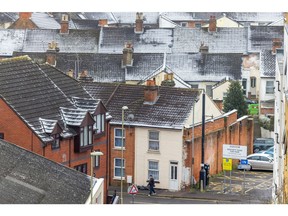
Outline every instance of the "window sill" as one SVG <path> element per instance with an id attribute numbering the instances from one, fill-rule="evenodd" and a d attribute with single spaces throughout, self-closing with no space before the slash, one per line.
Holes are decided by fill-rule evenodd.
<path id="1" fill-rule="evenodd" d="M 113 177 L 113 180 L 117 180 L 121 181 L 121 177 Z M 122 180 L 125 181 L 125 177 L 123 177 Z"/>
<path id="2" fill-rule="evenodd" d="M 121 151 L 122 149 L 121 147 L 114 147 L 113 150 L 117 150 Z M 123 150 L 127 150 L 125 149 L 127 148 L 123 147 Z"/>
<path id="3" fill-rule="evenodd" d="M 158 150 L 152 150 L 148 149 L 147 153 L 158 154 L 160 154 L 160 151 Z"/>

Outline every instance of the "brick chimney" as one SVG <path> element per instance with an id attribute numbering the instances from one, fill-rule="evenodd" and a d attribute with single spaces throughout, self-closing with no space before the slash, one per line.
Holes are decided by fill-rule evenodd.
<path id="1" fill-rule="evenodd" d="M 204 45 L 204 42 L 201 42 L 201 44 L 199 50 L 200 53 L 208 53 L 209 49 L 209 47 Z"/>
<path id="2" fill-rule="evenodd" d="M 102 26 L 103 27 L 108 25 L 108 20 L 106 19 L 99 19 L 98 22 L 98 26 Z"/>
<path id="3" fill-rule="evenodd" d="M 135 27 L 134 32 L 140 34 L 144 32 L 143 23 L 143 13 L 141 13 L 137 12 L 136 15 L 136 22 L 135 20 L 136 24 Z"/>
<path id="4" fill-rule="evenodd" d="M 155 104 L 159 97 L 158 87 L 155 84 L 155 80 L 147 80 L 146 83 L 146 85 L 144 89 L 144 104 L 148 104 L 152 105 Z"/>
<path id="5" fill-rule="evenodd" d="M 216 30 L 216 17 L 214 16 L 210 16 L 209 23 L 209 32 L 215 32 Z"/>
<path id="6" fill-rule="evenodd" d="M 69 32 L 69 23 L 68 16 L 67 14 L 63 14 L 62 16 L 60 25 L 61 25 L 60 33 L 63 34 L 68 34 Z"/>
<path id="7" fill-rule="evenodd" d="M 93 82 L 93 78 L 90 76 L 89 75 L 87 70 L 84 70 L 79 74 L 78 79 L 80 82 Z"/>
<path id="8" fill-rule="evenodd" d="M 276 50 L 277 48 L 281 48 L 282 46 L 282 42 L 280 38 L 274 38 L 272 42 L 272 54 L 276 54 Z"/>
<path id="9" fill-rule="evenodd" d="M 19 18 L 25 20 L 30 19 L 32 15 L 32 12 L 19 12 Z"/>
<path id="10" fill-rule="evenodd" d="M 58 44 L 56 42 L 52 41 L 52 42 L 48 44 L 48 48 L 46 52 L 46 62 L 51 65 L 54 66 L 56 66 L 56 53 L 59 52 Z"/>
<path id="11" fill-rule="evenodd" d="M 132 66 L 133 64 L 133 50 L 134 52 L 133 46 L 131 42 L 126 42 L 123 50 L 122 64 L 122 68 L 124 68 L 128 66 Z"/>

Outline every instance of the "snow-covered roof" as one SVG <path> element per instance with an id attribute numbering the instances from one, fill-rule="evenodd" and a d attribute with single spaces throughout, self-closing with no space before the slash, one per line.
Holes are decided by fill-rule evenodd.
<path id="1" fill-rule="evenodd" d="M 84 119 L 88 111 L 86 109 L 74 108 L 70 108 L 60 107 L 60 112 L 66 125 L 75 126 L 80 126 Z"/>

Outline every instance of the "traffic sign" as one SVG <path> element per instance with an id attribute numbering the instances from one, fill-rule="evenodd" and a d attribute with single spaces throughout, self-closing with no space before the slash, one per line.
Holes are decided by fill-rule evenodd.
<path id="1" fill-rule="evenodd" d="M 232 159 L 223 158 L 223 170 L 228 170 L 229 171 L 230 170 L 231 172 L 232 168 Z"/>
<path id="2" fill-rule="evenodd" d="M 223 144 L 223 158 L 240 159 L 246 159 L 247 157 L 247 146 L 233 145 L 227 144 Z"/>
<path id="3" fill-rule="evenodd" d="M 137 194 L 138 193 L 138 189 L 136 185 L 132 184 L 132 185 L 128 187 L 128 193 L 131 194 Z"/>
<path id="4" fill-rule="evenodd" d="M 241 169 L 246 170 L 250 170 L 251 168 L 252 167 L 248 164 L 239 164 L 238 167 L 239 170 L 243 170 Z"/>
<path id="5" fill-rule="evenodd" d="M 241 159 L 240 162 L 241 165 L 248 165 L 248 160 L 246 159 Z"/>

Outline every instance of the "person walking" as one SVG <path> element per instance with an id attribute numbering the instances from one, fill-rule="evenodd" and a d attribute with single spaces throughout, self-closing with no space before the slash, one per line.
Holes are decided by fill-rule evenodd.
<path id="1" fill-rule="evenodd" d="M 149 184 L 148 182 L 149 188 L 149 192 L 148 196 L 149 196 L 153 195 L 151 194 L 156 195 L 156 193 L 154 189 L 155 185 L 154 179 L 152 175 L 150 175 Z"/>

